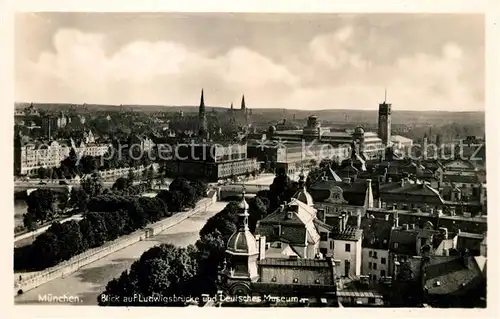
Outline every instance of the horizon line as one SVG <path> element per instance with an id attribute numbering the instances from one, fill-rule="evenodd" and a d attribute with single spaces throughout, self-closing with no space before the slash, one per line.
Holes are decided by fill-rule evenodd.
<path id="1" fill-rule="evenodd" d="M 151 104 L 109 104 L 87 103 L 77 104 L 79 103 L 51 102 L 36 102 L 14 101 L 14 110 L 17 103 L 18 104 L 49 104 L 65 106 L 82 106 L 87 105 L 98 106 L 121 107 L 163 107 L 167 108 L 186 107 L 199 108 L 199 105 L 173 105 Z M 290 109 L 285 108 L 269 107 L 248 108 L 246 109 L 255 110 L 277 110 L 281 111 L 285 110 L 288 111 L 311 112 L 338 111 L 378 111 L 378 108 L 370 108 L 352 109 L 338 108 L 340 109 L 332 108 L 318 109 L 308 110 L 296 108 Z M 423 111 L 404 109 L 393 109 L 392 112 L 411 112 L 415 113 L 426 112 L 436 112 L 459 113 L 485 113 L 485 110 L 427 110 Z M 230 106 L 214 106 L 205 104 L 205 107 L 226 109 L 230 110 Z M 382 102 L 379 104 L 386 103 L 387 102 Z M 241 110 L 237 108 L 233 110 Z"/>

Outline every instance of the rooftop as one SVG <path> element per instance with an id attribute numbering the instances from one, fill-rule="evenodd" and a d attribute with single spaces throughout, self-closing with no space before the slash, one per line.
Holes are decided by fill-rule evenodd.
<path id="1" fill-rule="evenodd" d="M 324 259 L 307 259 L 299 258 L 295 259 L 275 258 L 266 258 L 259 261 L 259 265 L 267 266 L 286 267 L 296 267 L 319 268 L 330 268 L 331 266 L 328 260 Z"/>
<path id="2" fill-rule="evenodd" d="M 361 239 L 364 231 L 356 227 L 346 227 L 346 229 L 342 231 L 340 231 L 337 227 L 333 227 L 332 233 L 331 233 L 330 237 L 337 240 L 354 241 L 360 240 Z"/>

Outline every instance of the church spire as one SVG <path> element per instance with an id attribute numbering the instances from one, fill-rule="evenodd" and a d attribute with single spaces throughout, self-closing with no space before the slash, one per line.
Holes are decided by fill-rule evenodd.
<path id="1" fill-rule="evenodd" d="M 367 187 L 365 196 L 364 207 L 366 209 L 375 207 L 374 206 L 374 201 L 372 189 L 371 179 L 367 179 L 366 181 L 367 183 Z"/>
<path id="2" fill-rule="evenodd" d="M 241 110 L 245 110 L 246 108 L 245 102 L 245 98 L 243 94 L 241 104 Z"/>
<path id="3" fill-rule="evenodd" d="M 202 88 L 201 93 L 200 103 L 199 110 L 199 116 L 201 117 L 205 114 L 205 110 L 204 95 L 204 91 Z"/>
<path id="4" fill-rule="evenodd" d="M 207 127 L 206 110 L 204 100 L 204 91 L 202 88 L 201 93 L 200 103 L 199 110 L 199 126 L 200 124 L 199 133 L 200 137 L 205 138 L 206 138 L 207 134 Z"/>

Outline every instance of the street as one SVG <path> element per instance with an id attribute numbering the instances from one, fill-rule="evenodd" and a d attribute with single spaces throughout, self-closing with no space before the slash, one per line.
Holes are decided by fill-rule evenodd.
<path id="1" fill-rule="evenodd" d="M 227 202 L 216 202 L 209 207 L 206 211 L 198 213 L 146 241 L 141 241 L 107 256 L 95 262 L 83 267 L 76 272 L 64 278 L 59 278 L 40 286 L 14 298 L 15 304 L 55 304 L 57 302 L 39 301 L 39 299 L 49 295 L 56 296 L 78 296 L 78 301 L 72 304 L 87 305 L 97 305 L 97 296 L 104 291 L 107 283 L 114 278 L 119 277 L 122 272 L 130 267 L 132 263 L 140 257 L 146 250 L 159 244 L 170 243 L 175 245 L 184 247 L 195 243 L 199 236 L 199 231 L 210 217 L 221 211 L 226 206 Z"/>

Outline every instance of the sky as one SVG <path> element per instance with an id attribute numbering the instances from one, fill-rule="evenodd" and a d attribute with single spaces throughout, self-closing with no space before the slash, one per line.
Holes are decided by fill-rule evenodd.
<path id="1" fill-rule="evenodd" d="M 373 13 L 351 14 L 141 13 L 17 13 L 15 19 L 15 99 L 20 102 L 31 102 L 169 105 L 199 105 L 200 90 L 204 88 L 206 105 L 229 107 L 232 101 L 238 107 L 243 93 L 248 108 L 279 108 L 312 110 L 327 109 L 376 109 L 387 89 L 387 102 L 393 103 L 393 110 L 484 111 L 485 62 L 484 16 L 469 14 L 377 14 Z"/>

